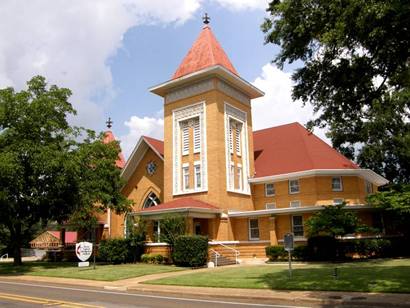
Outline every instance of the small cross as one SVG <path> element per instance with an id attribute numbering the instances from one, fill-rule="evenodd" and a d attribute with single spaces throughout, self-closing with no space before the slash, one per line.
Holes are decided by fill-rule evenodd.
<path id="1" fill-rule="evenodd" d="M 210 19 L 211 19 L 206 12 L 202 18 L 203 19 L 203 23 L 207 25 L 208 24 L 210 23 Z"/>
<path id="2" fill-rule="evenodd" d="M 107 121 L 106 120 L 107 128 L 111 129 L 113 122 L 110 117 L 109 117 Z"/>

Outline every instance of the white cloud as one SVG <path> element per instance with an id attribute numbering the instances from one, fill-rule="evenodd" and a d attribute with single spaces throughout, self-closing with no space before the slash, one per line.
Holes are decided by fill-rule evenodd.
<path id="1" fill-rule="evenodd" d="M 282 71 L 269 63 L 262 67 L 262 74 L 252 83 L 258 88 L 265 92 L 265 96 L 254 100 L 252 103 L 253 129 L 256 130 L 289 123 L 294 122 L 299 122 L 303 125 L 313 117 L 313 108 L 310 104 L 306 104 L 303 108 L 301 101 L 293 101 L 291 96 L 292 86 L 291 74 Z M 331 143 L 325 135 L 324 129 L 315 129 L 314 133 L 328 143 Z"/>
<path id="2" fill-rule="evenodd" d="M 121 47 L 123 35 L 131 28 L 143 23 L 182 23 L 191 17 L 200 6 L 200 0 L 169 0 L 165 1 L 155 0 L 74 0 L 70 1 L 60 0 L 49 1 L 41 0 L 32 0 L 24 2 L 9 0 L 2 0 L 0 5 L 0 88 L 11 86 L 20 89 L 24 87 L 26 81 L 36 74 L 44 75 L 50 83 L 69 88 L 73 91 L 72 103 L 80 114 L 73 123 L 95 128 L 102 118 L 104 101 L 109 101 L 115 93 L 112 87 L 112 75 L 107 61 Z M 98 94 L 98 99 L 92 98 Z"/>
<path id="3" fill-rule="evenodd" d="M 236 11 L 242 10 L 255 9 L 259 9 L 264 10 L 267 8 L 270 1 L 266 0 L 212 0 L 215 2 L 228 9 Z"/>
<path id="4" fill-rule="evenodd" d="M 157 118 L 153 117 L 145 117 L 131 116 L 131 118 L 127 121 L 124 124 L 128 127 L 129 131 L 126 135 L 119 138 L 121 141 L 121 147 L 124 154 L 126 158 L 128 158 L 139 139 L 143 135 L 155 138 L 162 140 L 163 138 L 164 122 L 162 116 Z"/>

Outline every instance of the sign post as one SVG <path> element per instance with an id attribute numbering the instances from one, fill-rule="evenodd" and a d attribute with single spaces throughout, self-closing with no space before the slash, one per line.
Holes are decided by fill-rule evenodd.
<path id="1" fill-rule="evenodd" d="M 294 248 L 294 237 L 292 233 L 286 233 L 284 237 L 284 243 L 285 249 L 288 253 L 289 272 L 289 278 L 292 278 L 292 266 L 291 255 Z"/>
<path id="2" fill-rule="evenodd" d="M 81 267 L 87 267 L 89 266 L 89 262 L 86 262 L 90 257 L 93 253 L 93 244 L 89 242 L 79 242 L 81 243 L 77 243 L 76 246 L 75 251 L 78 258 L 81 262 L 78 262 L 78 266 Z"/>

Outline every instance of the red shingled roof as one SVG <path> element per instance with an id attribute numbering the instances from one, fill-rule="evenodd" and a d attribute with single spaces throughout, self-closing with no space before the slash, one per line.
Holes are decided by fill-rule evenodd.
<path id="1" fill-rule="evenodd" d="M 147 208 L 141 210 L 141 212 L 145 212 L 160 211 L 174 209 L 179 209 L 183 208 L 196 209 L 215 210 L 219 210 L 219 208 L 202 201 L 191 198 L 179 198 L 181 199 L 177 199 L 151 207 Z"/>
<path id="2" fill-rule="evenodd" d="M 254 139 L 255 177 L 269 176 L 316 169 L 358 169 L 359 167 L 315 135 L 306 130 L 301 124 L 297 122 L 274 127 L 253 132 Z M 144 136 L 145 140 L 148 142 L 163 156 L 163 141 Z"/>
<path id="3" fill-rule="evenodd" d="M 164 142 L 160 140 L 146 136 L 143 136 L 144 140 L 150 145 L 163 157 L 164 157 Z"/>
<path id="4" fill-rule="evenodd" d="M 105 133 L 103 141 L 106 144 L 112 142 L 116 140 L 114 135 L 112 131 L 109 130 L 105 132 Z M 125 165 L 126 162 L 123 154 L 121 151 L 118 155 L 118 159 L 116 161 L 116 166 L 121 169 L 123 169 Z"/>
<path id="5" fill-rule="evenodd" d="M 305 129 L 301 124 L 297 123 L 288 124 L 261 130 L 254 132 L 255 176 L 260 177 L 283 174 L 300 171 L 316 169 L 357 169 L 359 167 L 319 138 Z"/>
<path id="6" fill-rule="evenodd" d="M 220 65 L 237 75 L 238 74 L 221 46 L 212 32 L 209 26 L 204 26 L 204 27 L 199 36 L 192 46 L 173 76 L 172 79 L 176 79 L 180 77 L 203 69 L 211 66 Z"/>
<path id="7" fill-rule="evenodd" d="M 65 243 L 76 243 L 77 241 L 77 232 L 73 231 L 66 231 L 65 234 Z M 47 231 L 57 238 L 60 239 L 60 231 Z"/>

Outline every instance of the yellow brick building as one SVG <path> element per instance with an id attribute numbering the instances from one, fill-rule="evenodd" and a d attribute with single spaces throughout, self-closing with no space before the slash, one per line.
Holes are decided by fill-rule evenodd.
<path id="1" fill-rule="evenodd" d="M 179 213 L 188 216 L 190 233 L 207 235 L 213 249 L 238 250 L 242 257 L 264 256 L 264 246 L 271 244 L 281 244 L 286 233 L 293 233 L 297 241 L 305 241 L 304 222 L 313 213 L 322 209 L 321 205 L 326 205 L 346 202 L 350 210 L 358 211 L 363 220 L 372 224 L 372 209 L 365 202 L 365 197 L 387 182 L 384 178 L 370 170 L 360 168 L 299 124 L 293 123 L 254 132 L 252 124 L 251 100 L 263 96 L 263 92 L 239 76 L 237 72 L 213 34 L 209 26 L 205 25 L 199 36 L 175 73 L 171 80 L 151 88 L 149 91 L 164 98 L 164 141 L 142 136 L 122 171 L 122 177 L 127 181 L 122 192 L 135 203 L 131 215 L 141 215 L 150 221 L 148 250 L 165 252 L 164 244 L 156 241 L 161 228 L 161 215 L 168 213 Z M 125 231 L 124 216 L 109 215 L 107 219 L 110 237 L 123 236 Z"/>

